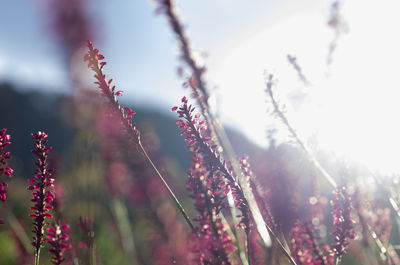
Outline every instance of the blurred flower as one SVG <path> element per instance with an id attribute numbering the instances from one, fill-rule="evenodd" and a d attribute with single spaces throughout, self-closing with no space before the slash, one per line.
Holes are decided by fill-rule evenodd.
<path id="1" fill-rule="evenodd" d="M 345 187 L 335 189 L 334 194 L 334 199 L 330 202 L 334 208 L 333 213 L 333 218 L 334 232 L 332 232 L 332 236 L 333 234 L 336 242 L 332 244 L 332 252 L 334 256 L 341 257 L 345 253 L 346 249 L 350 242 L 349 241 L 355 238 L 356 234 L 354 230 L 354 222 L 351 217 L 352 204 L 350 195 L 347 192 Z"/>
<path id="2" fill-rule="evenodd" d="M 323 246 L 320 242 L 319 237 L 315 233 L 316 227 L 307 222 L 305 222 L 298 220 L 292 229 L 291 234 L 292 239 L 291 243 L 291 249 L 295 260 L 297 264 L 302 265 L 333 265 L 333 258 L 330 254 L 330 250 L 329 246 Z"/>
<path id="3" fill-rule="evenodd" d="M 64 225 L 60 226 L 59 224 L 54 222 L 51 227 L 47 228 L 47 236 L 46 234 L 47 240 L 46 240 L 51 246 L 50 250 L 49 248 L 49 253 L 53 255 L 51 261 L 52 259 L 53 264 L 58 265 L 62 263 L 65 259 L 64 256 L 64 252 L 72 247 L 69 243 L 69 234 L 68 236 L 69 225 Z"/>

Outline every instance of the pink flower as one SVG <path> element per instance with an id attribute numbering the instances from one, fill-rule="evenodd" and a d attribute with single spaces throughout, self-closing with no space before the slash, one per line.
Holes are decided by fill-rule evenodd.
<path id="1" fill-rule="evenodd" d="M 291 250 L 294 258 L 297 264 L 302 265 L 333 265 L 333 258 L 330 254 L 329 246 L 323 246 L 320 241 L 319 237 L 315 233 L 316 227 L 309 223 L 298 220 L 292 229 L 291 234 L 292 239 L 291 243 Z"/>
<path id="2" fill-rule="evenodd" d="M 4 174 L 6 176 L 10 178 L 11 178 L 13 173 L 13 169 L 9 167 L 7 167 L 7 160 L 10 159 L 10 152 L 3 149 L 7 147 L 7 146 L 11 144 L 10 139 L 11 139 L 10 135 L 6 134 L 6 129 L 2 129 L 1 131 L 0 129 L 0 176 Z M 4 202 L 6 201 L 6 193 L 7 193 L 6 189 L 8 185 L 6 182 L 0 182 L 0 200 Z"/>
<path id="3" fill-rule="evenodd" d="M 108 99 L 112 109 L 113 114 L 118 120 L 122 126 L 122 130 L 126 131 L 131 141 L 136 143 L 140 143 L 140 134 L 135 125 L 132 121 L 132 116 L 136 114 L 133 110 L 127 107 L 122 108 L 119 102 L 116 97 L 122 95 L 122 90 L 115 91 L 115 86 L 111 86 L 112 79 L 107 80 L 106 76 L 103 72 L 103 68 L 107 63 L 103 61 L 105 57 L 101 54 L 100 54 L 99 50 L 94 48 L 92 42 L 88 41 L 87 45 L 89 49 L 86 55 L 85 53 L 84 60 L 88 63 L 88 67 L 94 71 L 96 80 L 94 83 L 101 89 L 102 95 Z"/>
<path id="4" fill-rule="evenodd" d="M 350 240 L 354 239 L 356 235 L 354 228 L 354 222 L 351 217 L 352 203 L 351 198 L 347 192 L 345 187 L 335 189 L 334 194 L 334 198 L 331 202 L 334 208 L 333 213 L 334 221 L 333 219 L 333 224 L 335 228 L 334 232 L 332 232 L 332 236 L 333 234 L 336 242 L 332 244 L 333 254 L 338 257 L 342 256 L 345 252 Z"/>
<path id="5" fill-rule="evenodd" d="M 46 240 L 51 246 L 50 250 L 49 248 L 49 253 L 53 255 L 51 260 L 53 264 L 58 265 L 62 263 L 65 259 L 64 256 L 64 252 L 69 249 L 71 248 L 71 244 L 69 244 L 69 225 L 65 225 L 61 226 L 57 223 L 52 223 L 51 227 L 47 228 L 47 233 L 46 237 L 48 238 Z"/>
<path id="6" fill-rule="evenodd" d="M 35 171 L 35 176 L 27 181 L 30 183 L 27 189 L 32 191 L 33 199 L 31 200 L 34 204 L 31 208 L 33 212 L 30 217 L 34 218 L 34 228 L 33 232 L 35 233 L 32 244 L 35 248 L 37 254 L 44 241 L 44 229 L 46 222 L 46 218 L 50 218 L 53 216 L 48 212 L 53 208 L 52 203 L 54 199 L 54 194 L 49 189 L 50 187 L 54 187 L 54 180 L 51 176 L 51 173 L 48 168 L 48 153 L 52 147 L 46 147 L 48 134 L 39 131 L 37 134 L 31 134 L 35 140 L 35 145 L 36 149 L 32 151 L 38 158 L 36 164 L 37 168 Z"/>

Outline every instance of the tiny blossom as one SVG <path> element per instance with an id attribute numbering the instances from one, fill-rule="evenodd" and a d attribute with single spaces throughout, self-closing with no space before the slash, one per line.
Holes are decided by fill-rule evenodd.
<path id="1" fill-rule="evenodd" d="M 51 246 L 50 250 L 49 248 L 49 253 L 53 255 L 51 260 L 53 264 L 58 265 L 62 263 L 65 259 L 64 256 L 64 252 L 72 247 L 69 243 L 69 225 L 63 225 L 61 226 L 57 223 L 52 223 L 51 227 L 47 228 L 47 233 L 46 237 L 48 238 L 46 240 Z"/>
<path id="2" fill-rule="evenodd" d="M 4 175 L 10 178 L 11 178 L 13 173 L 13 169 L 7 166 L 7 160 L 10 159 L 10 153 L 9 151 L 5 151 L 4 148 L 5 148 L 11 144 L 10 139 L 11 139 L 10 135 L 6 134 L 6 129 L 2 129 L 1 131 L 0 129 L 0 176 Z M 6 182 L 0 182 L 0 200 L 4 202 L 6 201 L 6 193 L 7 193 L 6 189 L 8 185 Z"/>
<path id="3" fill-rule="evenodd" d="M 52 147 L 46 147 L 48 135 L 43 132 L 39 132 L 32 135 L 35 140 L 35 145 L 36 149 L 32 151 L 38 158 L 36 164 L 37 168 L 35 171 L 35 176 L 28 181 L 29 183 L 28 190 L 32 190 L 33 199 L 31 201 L 35 204 L 30 208 L 34 212 L 29 216 L 34 219 L 34 228 L 33 232 L 35 233 L 32 244 L 35 248 L 37 254 L 44 241 L 44 228 L 46 224 L 46 218 L 50 218 L 53 216 L 48 212 L 53 208 L 52 203 L 54 199 L 54 194 L 49 189 L 50 187 L 54 187 L 54 180 L 51 176 L 51 172 L 48 168 L 48 153 Z"/>
<path id="4" fill-rule="evenodd" d="M 352 203 L 350 195 L 347 192 L 345 187 L 335 189 L 334 194 L 334 198 L 331 202 L 334 209 L 333 212 L 333 219 L 334 230 L 332 234 L 335 238 L 335 243 L 332 244 L 332 254 L 338 257 L 340 257 L 345 253 L 346 249 L 349 244 L 351 240 L 355 238 L 356 234 L 354 230 L 354 222 L 351 217 Z"/>

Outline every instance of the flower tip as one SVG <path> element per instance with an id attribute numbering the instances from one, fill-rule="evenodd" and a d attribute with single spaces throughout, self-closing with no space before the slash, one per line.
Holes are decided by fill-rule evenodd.
<path id="1" fill-rule="evenodd" d="M 174 107 L 172 107 L 171 111 L 174 112 L 179 108 L 176 106 Z"/>

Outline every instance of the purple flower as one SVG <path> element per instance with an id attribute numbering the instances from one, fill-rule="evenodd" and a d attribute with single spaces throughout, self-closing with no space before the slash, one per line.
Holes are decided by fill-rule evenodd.
<path id="1" fill-rule="evenodd" d="M 39 131 L 37 134 L 31 134 L 35 140 L 35 145 L 36 149 L 32 151 L 38 158 L 36 162 L 37 169 L 35 171 L 35 176 L 28 181 L 30 184 L 27 189 L 32 191 L 33 199 L 31 200 L 34 204 L 31 208 L 33 212 L 30 217 L 34 218 L 34 228 L 33 232 L 35 233 L 32 244 L 36 250 L 37 255 L 44 241 L 44 228 L 46 224 L 46 218 L 51 218 L 52 216 L 48 211 L 53 208 L 52 203 L 54 199 L 54 194 L 49 189 L 50 187 L 54 187 L 54 180 L 51 176 L 51 173 L 48 168 L 48 153 L 52 147 L 46 147 L 48 134 Z"/>
<path id="2" fill-rule="evenodd" d="M 84 57 L 84 61 L 88 61 L 88 67 L 95 72 L 94 76 L 96 79 L 95 84 L 99 87 L 101 91 L 103 96 L 107 98 L 111 106 L 112 113 L 118 120 L 122 126 L 122 130 L 128 135 L 130 141 L 139 145 L 140 141 L 140 134 L 135 125 L 132 121 L 132 117 L 136 114 L 133 110 L 127 107 L 122 108 L 117 98 L 117 97 L 122 95 L 123 91 L 119 90 L 117 92 L 115 86 L 111 86 L 112 79 L 107 80 L 106 76 L 103 72 L 103 67 L 107 64 L 104 60 L 104 56 L 100 54 L 99 50 L 94 48 L 92 42 L 88 41 L 88 45 L 89 50 Z"/>
<path id="3" fill-rule="evenodd" d="M 48 238 L 46 240 L 51 246 L 50 250 L 49 248 L 49 253 L 53 255 L 51 260 L 53 264 L 58 265 L 62 263 L 65 259 L 64 256 L 64 252 L 67 250 L 71 248 L 71 246 L 69 243 L 69 225 L 63 225 L 61 226 L 57 223 L 52 223 L 51 227 L 47 228 L 47 233 L 46 237 Z"/>
<path id="4" fill-rule="evenodd" d="M 182 104 L 179 108 L 175 107 L 171 109 L 178 113 L 180 119 L 175 123 L 182 129 L 182 135 L 185 135 L 185 140 L 193 155 L 198 158 L 201 158 L 202 166 L 210 173 L 213 178 L 219 178 L 220 190 L 222 187 L 226 195 L 231 190 L 235 202 L 235 206 L 241 210 L 241 216 L 243 228 L 248 230 L 250 226 L 249 207 L 246 199 L 244 196 L 242 189 L 237 182 L 235 177 L 232 171 L 225 161 L 217 151 L 217 146 L 213 144 L 205 120 L 200 120 L 200 113 L 194 114 L 195 109 L 192 105 L 188 105 L 188 99 L 184 96 L 182 99 Z M 224 183 L 226 179 L 227 184 Z"/>
<path id="5" fill-rule="evenodd" d="M 187 97 L 182 97 L 182 107 L 175 107 L 171 110 L 176 111 L 181 119 L 176 122 L 178 126 L 183 129 L 182 133 L 185 137 L 186 142 L 192 154 L 192 162 L 188 172 L 189 177 L 187 181 L 187 187 L 191 192 L 191 196 L 195 201 L 195 205 L 198 215 L 195 220 L 200 224 L 194 230 L 196 236 L 196 243 L 192 251 L 197 254 L 196 259 L 196 264 L 231 264 L 228 254 L 235 250 L 232 240 L 226 231 L 226 229 L 218 215 L 222 209 L 227 207 L 225 202 L 229 187 L 225 182 L 225 176 L 228 172 L 228 169 L 211 144 L 211 140 L 204 121 L 199 119 L 201 114 L 193 114 L 194 108 L 186 103 L 188 103 Z"/>
<path id="6" fill-rule="evenodd" d="M 309 223 L 298 220 L 292 229 L 291 234 L 292 239 L 291 244 L 291 250 L 293 254 L 293 257 L 297 264 L 302 265 L 333 265 L 333 258 L 330 254 L 330 250 L 329 246 L 323 246 L 320 242 L 319 237 L 315 233 L 316 227 Z"/>
<path id="7" fill-rule="evenodd" d="M 4 174 L 6 176 L 10 178 L 11 178 L 13 173 L 13 169 L 7 166 L 7 160 L 10 159 L 10 152 L 3 149 L 7 147 L 7 146 L 11 144 L 10 139 L 10 135 L 6 134 L 6 129 L 2 129 L 1 131 L 0 129 L 0 176 Z M 6 189 L 8 185 L 6 182 L 0 182 L 0 200 L 4 202 L 6 201 L 6 193 L 7 193 Z"/>
<path id="8" fill-rule="evenodd" d="M 331 202 L 334 208 L 333 213 L 334 221 L 333 219 L 333 224 L 335 228 L 334 232 L 331 233 L 335 238 L 335 243 L 332 244 L 333 254 L 334 255 L 340 258 L 344 254 L 346 249 L 349 244 L 349 241 L 355 238 L 356 234 L 354 230 L 354 222 L 351 217 L 352 203 L 350 195 L 347 192 L 345 187 L 335 189 L 334 194 L 334 198 Z"/>

